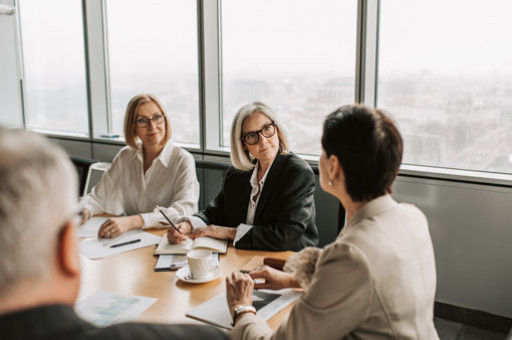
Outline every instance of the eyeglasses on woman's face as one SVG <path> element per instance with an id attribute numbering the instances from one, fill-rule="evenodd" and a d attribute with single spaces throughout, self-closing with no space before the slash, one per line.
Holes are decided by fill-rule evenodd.
<path id="1" fill-rule="evenodd" d="M 249 145 L 254 145 L 258 143 L 260 138 L 260 136 L 259 138 L 260 132 L 263 137 L 268 138 L 272 137 L 275 133 L 276 131 L 276 127 L 275 122 L 272 121 L 272 122 L 264 126 L 263 127 L 262 129 L 245 133 L 242 136 L 242 141 L 243 141 Z"/>
<path id="2" fill-rule="evenodd" d="M 150 122 L 152 122 L 156 125 L 157 125 L 161 124 L 164 120 L 164 116 L 159 114 L 156 115 L 155 114 L 152 118 L 142 117 L 141 117 L 135 120 L 137 127 L 142 128 L 148 127 L 150 124 Z"/>

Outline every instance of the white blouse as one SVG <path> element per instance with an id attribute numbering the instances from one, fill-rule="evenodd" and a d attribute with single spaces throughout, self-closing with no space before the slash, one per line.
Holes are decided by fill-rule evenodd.
<path id="1" fill-rule="evenodd" d="M 199 195 L 199 185 L 196 174 L 195 162 L 191 154 L 168 141 L 159 156 L 154 161 L 144 174 L 143 165 L 143 157 L 142 150 L 136 150 L 128 146 L 123 148 L 116 156 L 110 168 L 102 177 L 100 181 L 84 199 L 86 200 L 86 207 L 93 215 L 104 212 L 119 215 L 124 214 L 129 216 L 139 214 L 144 220 L 143 228 L 152 227 L 168 227 L 158 222 L 167 223 L 165 219 L 158 211 L 154 211 L 156 206 L 161 206 L 168 217 L 175 223 L 184 217 L 196 212 Z"/>

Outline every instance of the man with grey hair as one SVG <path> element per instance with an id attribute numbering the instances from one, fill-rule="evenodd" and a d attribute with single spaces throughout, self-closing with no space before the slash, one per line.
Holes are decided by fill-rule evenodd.
<path id="1" fill-rule="evenodd" d="M 80 265 L 77 240 L 74 228 L 73 213 L 76 208 L 77 180 L 73 167 L 65 153 L 43 137 L 25 131 L 9 130 L 0 127 L 0 332 L 2 339 L 192 339 L 226 339 L 227 335 L 212 327 L 188 325 L 164 325 L 133 323 L 119 324 L 103 328 L 98 328 L 80 319 L 74 312 L 72 307 L 76 300 L 80 282 Z"/>

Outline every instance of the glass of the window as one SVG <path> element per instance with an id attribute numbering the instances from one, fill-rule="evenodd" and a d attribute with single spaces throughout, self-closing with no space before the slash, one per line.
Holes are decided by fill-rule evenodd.
<path id="1" fill-rule="evenodd" d="M 69 134 L 88 135 L 88 111 L 85 66 L 84 41 L 82 13 L 82 2 L 78 0 L 53 0 L 49 1 L 29 0 L 22 0 L 18 2 L 19 9 L 24 75 L 24 108 L 27 128 Z"/>
<path id="2" fill-rule="evenodd" d="M 229 145 L 229 136 L 232 119 L 238 108 L 252 101 L 262 101 L 269 105 L 279 116 L 285 122 L 292 150 L 305 154 L 319 154 L 323 118 L 338 106 L 354 102 L 356 41 L 357 1 L 317 0 L 284 0 L 280 1 L 264 0 L 223 0 L 222 6 L 222 83 L 223 145 Z"/>
<path id="3" fill-rule="evenodd" d="M 161 0 L 140 1 L 130 0 L 107 0 L 106 5 L 108 36 L 111 111 L 114 133 L 122 134 L 125 111 L 129 100 L 134 96 L 141 93 L 150 93 L 155 95 L 163 102 L 172 126 L 174 141 L 195 144 L 199 144 L 198 64 L 197 45 L 197 14 L 196 1 L 184 0 L 175 1 Z"/>
<path id="4" fill-rule="evenodd" d="M 510 17 L 512 2 L 503 0 L 489 2 L 473 0 L 432 1 L 412 0 L 382 0 L 381 5 L 379 54 L 378 107 L 389 110 L 398 122 L 405 140 L 404 163 L 474 170 L 511 173 L 512 167 L 512 46 L 509 42 L 512 35 L 512 24 Z"/>

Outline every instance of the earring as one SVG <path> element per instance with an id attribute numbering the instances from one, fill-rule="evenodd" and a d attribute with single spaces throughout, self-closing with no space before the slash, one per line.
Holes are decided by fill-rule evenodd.
<path id="1" fill-rule="evenodd" d="M 328 181 L 328 185 L 332 187 L 333 186 L 333 182 L 334 181 L 330 180 Z"/>

